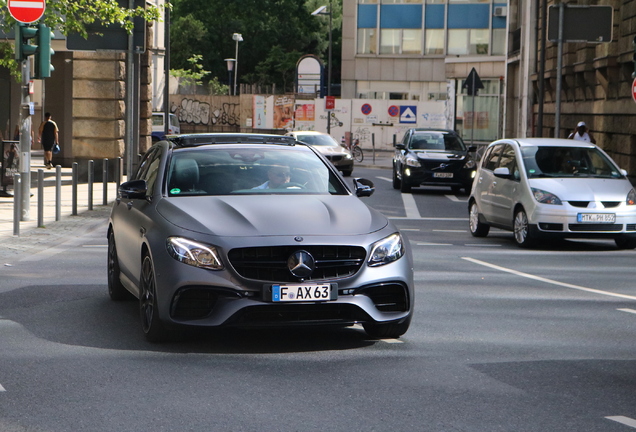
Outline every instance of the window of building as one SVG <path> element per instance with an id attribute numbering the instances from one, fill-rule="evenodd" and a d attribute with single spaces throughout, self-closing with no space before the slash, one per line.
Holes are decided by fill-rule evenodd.
<path id="1" fill-rule="evenodd" d="M 506 28 L 502 29 L 492 29 L 492 44 L 491 55 L 504 55 L 506 48 Z"/>
<path id="2" fill-rule="evenodd" d="M 422 0 L 382 0 L 380 1 L 384 4 L 388 4 L 407 3 L 422 3 Z"/>
<path id="3" fill-rule="evenodd" d="M 456 103 L 456 128 L 461 134 L 464 140 L 473 139 L 476 141 L 487 142 L 493 141 L 497 139 L 501 114 L 501 105 L 500 84 L 499 80 L 494 80 L 482 79 L 482 83 L 485 88 L 479 90 L 478 96 L 473 97 L 466 94 L 467 90 L 463 89 L 464 79 L 458 82 L 458 90 L 461 89 L 461 93 L 457 94 Z"/>
<path id="4" fill-rule="evenodd" d="M 377 30 L 373 28 L 358 28 L 357 49 L 357 54 L 377 54 Z"/>
<path id="5" fill-rule="evenodd" d="M 424 54 L 431 55 L 436 55 L 443 54 L 444 52 L 445 33 L 443 29 L 435 29 L 429 30 L 428 28 L 425 33 L 425 50 Z"/>

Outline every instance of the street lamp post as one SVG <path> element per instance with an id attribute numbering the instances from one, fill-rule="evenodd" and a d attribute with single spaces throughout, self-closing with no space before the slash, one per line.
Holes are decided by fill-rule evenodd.
<path id="1" fill-rule="evenodd" d="M 327 95 L 331 97 L 331 88 L 332 66 L 332 0 L 329 0 L 329 8 L 326 12 L 327 6 L 322 6 L 312 13 L 312 15 L 329 15 L 329 35 L 328 58 L 328 70 L 327 91 Z"/>
<path id="2" fill-rule="evenodd" d="M 236 43 L 235 60 L 234 71 L 234 95 L 236 96 L 237 92 L 236 91 L 237 82 L 238 62 L 238 44 L 243 41 L 243 36 L 239 33 L 234 33 L 232 37 L 233 39 Z"/>
<path id="3" fill-rule="evenodd" d="M 226 59 L 225 59 L 227 67 L 228 73 L 228 95 L 232 96 L 232 72 L 234 68 L 234 64 L 237 60 L 232 58 L 228 58 Z"/>

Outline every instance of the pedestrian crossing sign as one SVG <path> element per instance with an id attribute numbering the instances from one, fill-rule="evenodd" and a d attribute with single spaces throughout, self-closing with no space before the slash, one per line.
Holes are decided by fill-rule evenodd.
<path id="1" fill-rule="evenodd" d="M 400 106 L 400 123 L 409 123 L 413 124 L 417 123 L 417 106 Z"/>

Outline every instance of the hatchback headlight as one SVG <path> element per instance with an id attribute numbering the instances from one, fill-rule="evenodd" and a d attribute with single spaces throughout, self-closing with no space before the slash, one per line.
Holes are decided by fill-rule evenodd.
<path id="1" fill-rule="evenodd" d="M 632 188 L 628 194 L 626 200 L 626 204 L 629 205 L 636 205 L 636 191 Z"/>
<path id="2" fill-rule="evenodd" d="M 403 241 L 401 236 L 399 233 L 395 233 L 373 244 L 371 254 L 367 264 L 372 267 L 379 266 L 393 262 L 397 260 L 403 256 L 405 252 Z"/>
<path id="3" fill-rule="evenodd" d="M 406 165 L 412 167 L 420 167 L 421 165 L 418 159 L 408 157 L 410 158 L 406 158 Z"/>
<path id="4" fill-rule="evenodd" d="M 202 244 L 182 237 L 169 237 L 167 240 L 167 252 L 175 259 L 183 263 L 197 267 L 213 270 L 220 270 L 224 268 L 216 248 L 214 246 Z"/>
<path id="5" fill-rule="evenodd" d="M 532 191 L 535 199 L 540 203 L 545 204 L 562 205 L 561 199 L 555 195 L 549 192 L 543 190 L 532 188 Z"/>

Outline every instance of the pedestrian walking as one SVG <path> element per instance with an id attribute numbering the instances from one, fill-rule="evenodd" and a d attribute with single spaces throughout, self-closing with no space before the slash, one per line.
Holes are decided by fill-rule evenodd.
<path id="1" fill-rule="evenodd" d="M 39 142 L 41 143 L 44 150 L 44 165 L 49 169 L 53 168 L 52 159 L 52 150 L 55 145 L 58 144 L 59 130 L 57 125 L 51 118 L 51 114 L 46 111 L 44 120 L 39 128 Z"/>
<path id="2" fill-rule="evenodd" d="M 567 137 L 570 139 L 581 141 L 590 142 L 596 145 L 596 141 L 595 139 L 588 130 L 585 122 L 581 121 L 577 124 L 577 129 Z"/>

